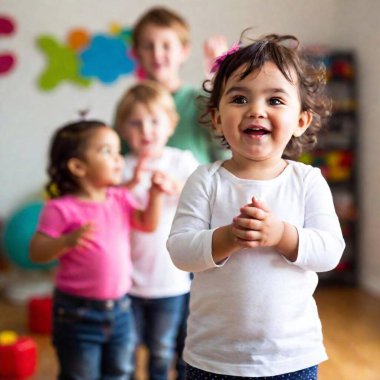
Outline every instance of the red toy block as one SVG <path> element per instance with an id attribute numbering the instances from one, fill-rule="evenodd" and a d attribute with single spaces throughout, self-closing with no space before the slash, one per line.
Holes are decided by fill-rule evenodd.
<path id="1" fill-rule="evenodd" d="M 28 327 L 30 332 L 36 333 L 47 334 L 51 334 L 52 328 L 52 298 L 47 296 L 46 297 L 34 298 L 30 299 L 28 303 Z"/>
<path id="2" fill-rule="evenodd" d="M 37 364 L 37 347 L 34 341 L 28 337 L 16 337 L 8 342 L 0 343 L 0 379 L 22 380 L 31 376 L 35 373 Z"/>

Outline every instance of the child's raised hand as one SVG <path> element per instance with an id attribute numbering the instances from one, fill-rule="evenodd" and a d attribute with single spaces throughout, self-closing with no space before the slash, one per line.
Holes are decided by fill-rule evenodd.
<path id="1" fill-rule="evenodd" d="M 156 187 L 162 192 L 169 195 L 175 195 L 179 194 L 180 190 L 180 184 L 170 176 L 163 172 L 159 171 L 155 171 L 153 174 L 152 179 L 152 186 Z"/>
<path id="2" fill-rule="evenodd" d="M 91 242 L 91 238 L 95 228 L 94 224 L 93 224 L 89 222 L 83 225 L 79 228 L 65 235 L 65 244 L 66 246 L 71 248 L 76 247 L 80 247 L 85 249 L 89 249 Z"/>
<path id="3" fill-rule="evenodd" d="M 285 226 L 283 222 L 274 215 L 263 202 L 253 197 L 251 203 L 244 206 L 240 209 L 241 214 L 233 219 L 233 223 L 232 232 L 241 246 L 252 248 L 261 246 L 277 246 L 283 235 Z"/>
<path id="4" fill-rule="evenodd" d="M 141 180 L 144 171 L 147 171 L 147 165 L 149 158 L 147 154 L 141 154 L 138 158 L 136 165 L 133 172 L 133 176 L 129 181 L 122 184 L 122 186 L 124 186 L 130 189 L 131 189 L 137 185 Z"/>
<path id="5" fill-rule="evenodd" d="M 214 63 L 215 59 L 224 53 L 228 50 L 228 46 L 226 37 L 222 35 L 215 35 L 208 38 L 204 43 L 203 49 L 204 55 L 204 64 L 206 73 L 209 74 L 212 67 Z"/>

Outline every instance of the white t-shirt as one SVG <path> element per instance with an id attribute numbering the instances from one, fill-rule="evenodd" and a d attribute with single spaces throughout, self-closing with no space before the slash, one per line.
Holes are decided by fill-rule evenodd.
<path id="1" fill-rule="evenodd" d="M 143 298 L 157 298 L 175 296 L 188 293 L 190 289 L 190 282 L 189 273 L 178 269 L 174 265 L 166 248 L 166 242 L 178 202 L 178 196 L 165 196 L 159 223 L 156 230 L 150 233 L 131 230 L 131 252 L 133 265 L 131 294 Z M 142 181 L 131 191 L 133 197 L 139 207 L 145 208 L 148 200 L 148 191 L 151 185 L 152 170 L 159 170 L 168 174 L 180 182 L 184 183 L 192 172 L 197 168 L 198 164 L 191 152 L 165 146 L 162 156 L 148 163 L 148 171 L 143 173 Z M 132 155 L 126 155 L 125 162 L 124 180 L 128 180 L 132 177 L 136 162 L 136 157 Z"/>
<path id="2" fill-rule="evenodd" d="M 184 359 L 192 366 L 214 373 L 247 377 L 273 376 L 303 369 L 317 364 L 327 358 L 322 339 L 321 325 L 313 296 L 318 280 L 316 272 L 332 270 L 338 263 L 345 246 L 329 188 L 319 169 L 292 161 L 278 177 L 270 180 L 248 180 L 238 178 L 222 167 L 220 161 L 213 164 L 200 166 L 188 180 L 182 192 L 167 246 L 175 265 L 184 270 L 195 272 L 191 287 L 190 313 Z M 240 250 L 218 265 L 214 262 L 211 251 L 212 233 L 218 227 L 230 224 L 243 205 L 250 203 L 252 196 L 264 201 L 273 213 L 283 220 L 296 226 L 299 236 L 298 259 L 292 263 L 270 247 Z"/>

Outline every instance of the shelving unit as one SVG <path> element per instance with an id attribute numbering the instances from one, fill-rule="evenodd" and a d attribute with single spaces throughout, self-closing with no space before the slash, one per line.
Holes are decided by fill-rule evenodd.
<path id="1" fill-rule="evenodd" d="M 357 173 L 356 165 L 358 153 L 358 133 L 359 129 L 356 78 L 356 65 L 355 54 L 350 51 L 326 51 L 318 53 L 314 51 L 309 54 L 315 61 L 323 61 L 326 67 L 328 76 L 327 91 L 332 100 L 332 115 L 324 129 L 319 136 L 317 147 L 312 152 L 303 154 L 300 161 L 319 167 L 329 184 L 332 191 L 335 206 L 341 225 L 346 245 L 345 251 L 338 267 L 331 272 L 319 273 L 320 283 L 355 284 L 358 270 L 358 235 L 359 225 Z"/>

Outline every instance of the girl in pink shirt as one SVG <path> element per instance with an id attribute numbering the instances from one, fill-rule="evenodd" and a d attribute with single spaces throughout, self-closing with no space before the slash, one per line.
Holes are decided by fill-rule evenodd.
<path id="1" fill-rule="evenodd" d="M 30 244 L 30 257 L 34 262 L 43 263 L 58 259 L 58 265 L 53 303 L 53 340 L 60 366 L 58 379 L 74 379 L 83 380 L 104 379 L 127 380 L 132 372 L 132 352 L 130 299 L 127 294 L 131 286 L 131 265 L 129 241 L 126 237 L 132 228 L 147 232 L 155 230 L 158 221 L 166 179 L 161 173 L 153 173 L 146 210 L 137 209 L 126 187 L 115 187 L 121 183 L 123 168 L 123 160 L 120 154 L 120 140 L 115 132 L 101 121 L 80 121 L 62 127 L 55 133 L 51 144 L 48 171 L 50 179 L 47 190 L 52 199 L 47 202 L 42 212 L 37 231 Z M 142 165 L 140 161 L 135 170 L 134 176 L 129 184 L 134 186 L 139 180 Z"/>

